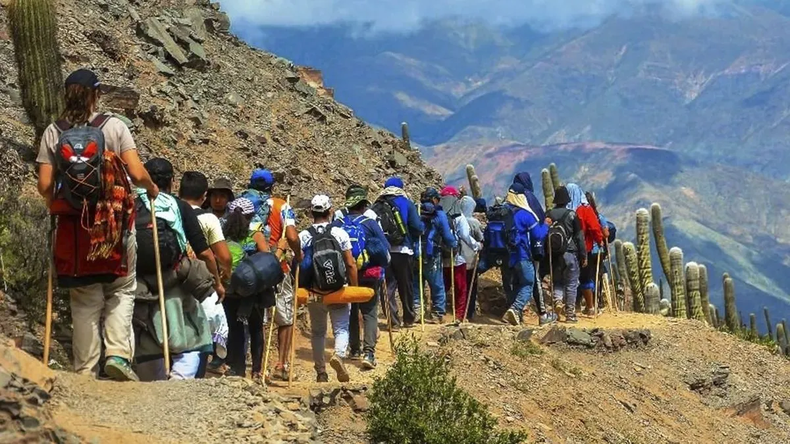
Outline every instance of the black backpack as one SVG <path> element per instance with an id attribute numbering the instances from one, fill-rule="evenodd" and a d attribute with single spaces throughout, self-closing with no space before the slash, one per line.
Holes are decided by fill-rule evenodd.
<path id="1" fill-rule="evenodd" d="M 152 215 L 148 206 L 147 207 L 139 197 L 135 200 L 136 218 L 135 222 L 137 243 L 137 273 L 143 275 L 156 274 L 156 266 L 154 245 Z M 164 219 L 156 218 L 161 265 L 162 270 L 174 269 L 182 257 L 182 253 L 176 232 L 168 224 Z"/>
<path id="2" fill-rule="evenodd" d="M 85 205 L 89 208 L 94 208 L 102 194 L 102 164 L 104 159 L 105 145 L 105 140 L 102 128 L 111 116 L 102 114 L 95 118 L 85 126 L 71 126 L 68 122 L 61 120 L 54 122 L 59 134 L 55 152 L 55 158 L 56 178 L 63 197 L 73 208 L 82 209 Z"/>
<path id="3" fill-rule="evenodd" d="M 607 221 L 607 224 L 609 232 L 609 236 L 607 240 L 608 243 L 611 244 L 616 240 L 616 235 L 617 229 L 614 223 L 610 221 Z"/>
<path id="4" fill-rule="evenodd" d="M 460 249 L 460 243 L 458 242 L 459 247 L 455 249 L 450 248 L 450 246 L 445 244 L 442 242 L 441 246 L 442 254 L 442 259 L 448 260 L 453 258 L 453 251 L 457 254 Z M 450 229 L 453 237 L 458 241 L 458 237 L 456 231 L 455 220 L 459 217 L 464 217 L 460 214 L 448 215 L 447 216 Z"/>
<path id="5" fill-rule="evenodd" d="M 547 237 L 547 241 L 550 251 L 549 253 L 554 257 L 561 257 L 568 249 L 571 233 L 567 232 L 564 222 L 572 213 L 575 217 L 575 213 L 571 210 L 566 210 L 564 214 L 557 220 L 552 221 Z"/>
<path id="6" fill-rule="evenodd" d="M 320 230 L 315 227 L 310 227 L 308 230 L 312 237 L 312 265 L 313 283 L 314 289 L 325 292 L 331 292 L 341 289 L 346 283 L 346 267 L 341 248 L 339 243 L 331 233 L 332 225 L 327 225 L 325 228 Z"/>
<path id="7" fill-rule="evenodd" d="M 393 196 L 383 196 L 374 203 L 372 209 L 379 218 L 379 222 L 386 237 L 391 246 L 400 246 L 405 242 L 407 230 L 403 221 L 400 213 L 395 205 Z"/>

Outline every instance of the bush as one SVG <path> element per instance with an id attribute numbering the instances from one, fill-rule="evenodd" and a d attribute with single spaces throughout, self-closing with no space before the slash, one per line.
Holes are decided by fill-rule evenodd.
<path id="1" fill-rule="evenodd" d="M 450 376 L 448 363 L 443 357 L 422 352 L 414 337 L 400 340 L 397 346 L 397 360 L 384 377 L 375 381 L 369 398 L 371 407 L 367 415 L 367 431 L 374 442 L 428 444 L 460 443 L 513 444 L 525 441 L 527 437 L 525 432 L 495 431 L 497 423 L 485 406 L 458 387 L 455 378 Z"/>

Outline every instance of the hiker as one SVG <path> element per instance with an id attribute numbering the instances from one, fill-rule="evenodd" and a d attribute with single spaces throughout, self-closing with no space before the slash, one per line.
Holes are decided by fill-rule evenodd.
<path id="1" fill-rule="evenodd" d="M 384 280 L 384 269 L 390 262 L 390 246 L 383 231 L 375 219 L 368 217 L 371 212 L 369 208 L 368 191 L 359 185 L 351 185 L 347 190 L 345 196 L 346 200 L 342 218 L 337 221 L 350 238 L 352 246 L 352 254 L 357 262 L 359 286 L 374 289 L 374 295 L 368 302 L 351 304 L 350 321 L 350 359 L 362 359 L 362 369 L 372 369 L 376 368 L 375 351 L 377 340 L 378 322 L 377 318 L 379 298 Z M 360 342 L 360 331 L 359 318 L 361 312 L 364 335 L 364 342 Z"/>
<path id="2" fill-rule="evenodd" d="M 565 322 L 572 323 L 578 322 L 576 314 L 576 300 L 579 281 L 580 265 L 586 265 L 587 259 L 584 236 L 580 220 L 574 211 L 565 207 L 572 201 L 565 185 L 555 189 L 554 203 L 555 207 L 546 214 L 547 222 L 550 227 L 547 242 L 547 255 L 551 255 L 551 263 L 546 263 L 553 268 L 553 286 L 554 312 L 558 315 L 564 311 Z"/>
<path id="3" fill-rule="evenodd" d="M 535 276 L 532 254 L 534 243 L 545 239 L 547 232 L 546 225 L 539 221 L 529 205 L 525 194 L 526 188 L 520 183 L 516 182 L 511 185 L 506 198 L 506 207 L 510 212 L 510 221 L 506 221 L 507 232 L 510 255 L 509 260 L 512 276 L 513 290 L 509 297 L 510 306 L 502 319 L 512 325 L 520 325 L 522 321 L 523 311 L 528 303 L 533 291 Z M 539 316 L 540 325 L 557 321 L 555 313 L 546 313 Z"/>
<path id="4" fill-rule="evenodd" d="M 608 273 L 605 260 L 608 254 L 607 248 L 604 243 L 594 245 L 591 254 L 590 262 L 595 264 L 598 274 L 593 277 L 594 292 L 597 294 L 598 308 L 601 311 L 604 307 L 604 303 L 600 286 L 595 286 L 595 282 L 599 283 L 603 281 L 603 275 Z M 590 206 L 594 212 L 600 225 L 604 241 L 608 240 L 610 236 L 610 224 L 606 217 L 598 211 L 596 201 L 594 195 L 589 192 L 585 192 L 585 196 Z"/>
<path id="5" fill-rule="evenodd" d="M 467 242 L 461 242 L 460 247 L 460 253 L 467 265 L 466 270 L 467 307 L 466 312 L 466 319 L 472 320 L 475 314 L 478 282 L 475 276 L 477 271 L 471 267 L 475 267 L 479 261 L 477 254 L 482 245 L 479 245 L 477 249 L 473 249 Z M 482 226 L 479 220 L 473 217 L 473 211 L 477 205 L 474 199 L 470 196 L 463 196 L 459 202 L 462 214 L 469 226 L 472 239 L 481 244 L 484 240 Z"/>
<path id="6" fill-rule="evenodd" d="M 456 322 L 463 320 L 467 311 L 467 262 L 461 250 L 464 244 L 475 254 L 481 247 L 477 240 L 473 238 L 468 221 L 463 215 L 461 207 L 460 193 L 455 187 L 445 186 L 440 193 L 440 204 L 447 214 L 451 230 L 458 241 L 459 249 L 444 244 L 442 259 L 445 289 L 452 289 L 454 284 L 455 295 L 454 304 Z"/>
<path id="7" fill-rule="evenodd" d="M 230 278 L 232 259 L 222 229 L 221 223 L 215 214 L 201 208 L 207 199 L 208 191 L 208 181 L 205 175 L 196 171 L 188 171 L 183 173 L 179 187 L 179 198 L 189 204 L 195 211 L 201 228 L 208 244 L 217 261 L 222 280 Z M 220 354 L 223 358 L 226 353 L 228 334 L 228 326 L 225 312 L 218 295 L 215 293 L 201 303 L 209 319 L 215 350 L 213 362 L 215 368 L 221 361 Z M 201 368 L 197 377 L 203 377 L 208 354 L 201 357 Z"/>
<path id="8" fill-rule="evenodd" d="M 220 220 L 221 224 L 224 224 L 227 213 L 227 204 L 235 199 L 232 189 L 232 182 L 227 178 L 217 178 L 208 189 L 206 198 L 202 208 L 209 210 Z"/>
<path id="9" fill-rule="evenodd" d="M 264 319 L 263 308 L 256 301 L 246 298 L 236 297 L 232 295 L 223 301 L 229 326 L 228 349 L 228 356 L 226 360 L 232 373 L 225 374 L 246 377 L 247 336 L 249 341 L 252 358 L 252 367 L 251 376 L 254 381 L 263 381 L 262 367 L 263 363 L 264 342 L 263 331 Z M 263 231 L 250 229 L 250 225 L 255 213 L 255 208 L 251 201 L 240 196 L 228 205 L 228 213 L 223 232 L 229 243 L 234 269 L 246 256 L 250 256 L 258 252 L 270 252 L 269 244 L 264 235 Z"/>
<path id="10" fill-rule="evenodd" d="M 429 187 L 421 194 L 421 217 L 425 228 L 422 237 L 422 243 L 418 260 L 423 260 L 423 280 L 427 282 L 430 288 L 431 308 L 428 312 L 427 298 L 424 298 L 427 321 L 431 323 L 443 323 L 446 310 L 446 291 L 444 283 L 442 260 L 443 245 L 454 249 L 458 247 L 458 242 L 451 230 L 447 216 L 440 204 L 440 194 L 434 187 Z M 420 286 L 424 287 L 424 282 L 419 282 L 419 277 L 415 282 L 414 297 L 415 313 L 420 307 Z"/>
<path id="11" fill-rule="evenodd" d="M 495 205 L 489 208 L 486 212 L 486 217 L 487 223 L 484 232 L 484 243 L 477 269 L 479 276 L 485 273 L 489 270 L 496 267 L 500 270 L 504 294 L 509 298 L 513 291 L 513 285 L 511 271 L 509 264 L 509 245 L 507 231 L 505 226 L 511 215 L 511 211 L 504 203 L 497 199 Z"/>
<path id="12" fill-rule="evenodd" d="M 215 256 L 209 247 L 195 212 L 188 203 L 171 195 L 174 176 L 173 164 L 162 158 L 154 158 L 145 163 L 145 167 L 161 192 L 154 202 L 156 209 L 156 220 L 152 220 L 149 201 L 145 195 L 138 196 L 136 203 L 136 219 L 135 224 L 138 238 L 137 275 L 138 284 L 134 314 L 136 346 L 135 351 L 136 368 L 141 380 L 148 381 L 167 379 L 162 351 L 163 336 L 161 329 L 156 266 L 159 265 L 162 275 L 172 365 L 170 379 L 194 379 L 199 372 L 201 353 L 210 353 L 213 349 L 213 342 L 207 317 L 200 303 L 215 292 L 220 300 L 225 297 L 225 290 L 221 282 Z M 157 224 L 160 262 L 156 264 L 153 231 L 153 223 Z"/>
<path id="13" fill-rule="evenodd" d="M 583 263 L 580 272 L 580 288 L 586 306 L 584 314 L 590 316 L 595 314 L 596 310 L 593 306 L 593 297 L 594 277 L 596 264 L 591 256 L 594 245 L 603 243 L 603 236 L 600 223 L 595 213 L 590 206 L 582 189 L 576 183 L 568 183 L 566 187 L 570 197 L 570 201 L 566 207 L 575 211 L 580 220 L 585 242 L 585 253 L 587 256 L 586 267 Z"/>
<path id="14" fill-rule="evenodd" d="M 297 261 L 301 260 L 301 247 L 296 226 L 295 214 L 289 203 L 284 199 L 273 196 L 273 188 L 275 184 L 274 176 L 270 171 L 263 169 L 255 169 L 251 176 L 248 190 L 243 191 L 242 196 L 252 197 L 255 214 L 251 223 L 251 230 L 263 231 L 268 239 L 270 250 L 274 251 L 280 260 L 281 266 L 285 274 L 285 278 L 276 291 L 276 302 L 273 321 L 277 327 L 278 359 L 272 376 L 277 379 L 287 380 L 289 372 L 289 357 L 291 333 L 294 323 L 293 305 L 294 289 L 290 266 L 287 259 L 287 246 L 293 252 Z"/>
<path id="15" fill-rule="evenodd" d="M 348 233 L 341 228 L 330 223 L 332 206 L 330 198 L 325 195 L 315 195 L 311 201 L 311 211 L 313 222 L 310 228 L 299 233 L 303 255 L 301 268 L 305 271 L 300 278 L 300 286 L 319 293 L 326 293 L 340 289 L 345 285 L 358 286 L 358 274 L 355 260 L 352 254 L 352 244 Z M 331 320 L 334 339 L 334 353 L 328 364 L 336 371 L 339 382 L 347 382 L 350 378 L 344 363 L 349 341 L 350 304 L 340 304 L 326 305 L 319 300 L 308 303 L 308 310 L 311 327 L 311 342 L 314 364 L 317 375 L 316 382 L 329 382 L 326 371 L 324 349 L 325 345 L 328 314 Z"/>
<path id="16" fill-rule="evenodd" d="M 542 315 L 546 314 L 546 309 L 545 302 L 543 298 L 542 278 L 546 273 L 541 273 L 540 266 L 543 255 L 543 246 L 536 246 L 533 257 L 533 264 L 535 268 L 535 281 L 533 287 L 533 299 L 535 303 L 538 314 Z M 540 222 L 544 221 L 545 217 L 545 213 L 540 201 L 534 194 L 534 185 L 532 181 L 531 176 L 528 172 L 520 172 L 514 176 L 513 183 L 519 183 L 523 185 L 525 189 L 525 195 L 530 208 Z"/>
<path id="17" fill-rule="evenodd" d="M 38 165 L 38 191 L 45 201 L 51 215 L 58 218 L 56 240 L 53 247 L 54 265 L 59 287 L 69 289 L 73 332 L 72 340 L 74 369 L 76 373 L 98 376 L 103 343 L 106 359 L 103 369 L 110 378 L 120 381 L 139 380 L 131 366 L 133 355 L 131 332 L 131 324 L 136 284 L 136 258 L 137 244 L 131 216 L 134 206 L 134 191 L 131 184 L 143 189 L 149 198 L 156 198 L 160 191 L 140 162 L 136 145 L 128 128 L 119 118 L 97 113 L 100 82 L 97 76 L 89 70 L 81 69 L 70 74 L 65 81 L 65 107 L 56 122 L 48 126 L 42 136 L 36 161 Z M 86 192 L 74 176 L 80 167 L 94 168 L 103 165 L 103 177 L 95 176 L 97 189 Z M 71 165 L 71 159 L 59 154 L 63 148 L 72 149 L 80 142 L 86 149 L 80 154 L 90 160 Z M 84 209 L 96 223 L 106 224 L 107 230 L 88 231 L 81 224 Z M 98 241 L 99 235 L 105 239 L 98 243 L 105 253 L 89 257 L 92 237 Z M 97 212 L 97 208 L 107 208 L 109 204 L 121 210 L 114 213 Z M 99 141 L 96 152 L 89 156 L 90 140 Z M 115 189 L 111 196 L 101 193 Z M 80 194 L 88 200 L 84 206 Z"/>
<path id="18" fill-rule="evenodd" d="M 424 228 L 417 211 L 416 207 L 404 190 L 404 185 L 402 179 L 398 177 L 390 177 L 384 184 L 385 188 L 377 200 L 372 209 L 378 215 L 380 223 L 390 245 L 391 261 L 386 273 L 388 302 L 386 311 L 394 327 L 399 324 L 397 304 L 394 297 L 397 288 L 403 311 L 402 325 L 406 328 L 413 327 L 416 316 L 411 302 L 414 298 L 413 275 L 413 260 L 416 240 Z"/>

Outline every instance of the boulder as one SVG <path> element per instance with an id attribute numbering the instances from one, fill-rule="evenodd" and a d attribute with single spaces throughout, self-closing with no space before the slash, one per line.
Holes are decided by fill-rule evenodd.
<path id="1" fill-rule="evenodd" d="M 186 53 L 182 49 L 175 41 L 167 31 L 164 25 L 157 18 L 153 17 L 140 23 L 139 28 L 143 35 L 165 50 L 168 56 L 180 65 L 185 65 L 189 60 Z"/>
<path id="2" fill-rule="evenodd" d="M 590 334 L 580 329 L 571 327 L 566 332 L 566 337 L 565 342 L 570 345 L 575 345 L 584 346 L 590 348 L 595 347 L 596 343 L 593 338 Z"/>

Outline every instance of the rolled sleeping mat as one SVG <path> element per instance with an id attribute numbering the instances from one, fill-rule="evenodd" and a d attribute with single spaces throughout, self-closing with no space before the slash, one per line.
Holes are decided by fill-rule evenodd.
<path id="1" fill-rule="evenodd" d="M 339 290 L 326 294 L 317 293 L 304 288 L 299 288 L 296 293 L 297 299 L 299 305 L 304 305 L 309 302 L 321 300 L 325 304 L 363 303 L 369 301 L 374 295 L 374 290 L 366 287 L 362 287 L 346 286 Z"/>

